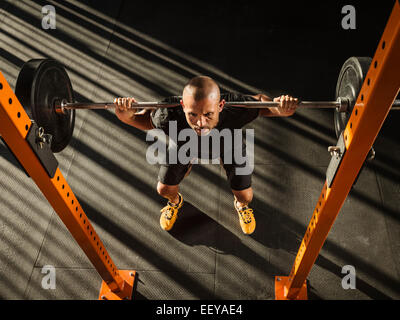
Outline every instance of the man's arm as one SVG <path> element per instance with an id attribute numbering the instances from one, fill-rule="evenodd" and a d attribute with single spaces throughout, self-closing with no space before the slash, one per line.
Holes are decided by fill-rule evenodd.
<path id="1" fill-rule="evenodd" d="M 295 113 L 298 103 L 299 102 L 297 98 L 294 98 L 288 95 L 284 95 L 277 97 L 273 99 L 268 96 L 264 94 L 259 94 L 251 97 L 259 101 L 270 101 L 279 102 L 281 106 L 277 107 L 260 109 L 259 116 L 266 117 L 287 117 L 292 115 Z"/>
<path id="2" fill-rule="evenodd" d="M 151 109 L 144 109 L 138 112 L 137 109 L 130 109 L 130 104 L 136 102 L 134 98 L 117 98 L 113 101 L 116 104 L 115 113 L 119 120 L 127 124 L 137 128 L 144 131 L 153 129 L 154 127 L 150 117 Z"/>

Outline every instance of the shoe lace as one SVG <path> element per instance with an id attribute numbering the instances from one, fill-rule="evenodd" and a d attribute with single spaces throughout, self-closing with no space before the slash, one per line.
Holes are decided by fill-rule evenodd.
<path id="1" fill-rule="evenodd" d="M 169 204 L 168 205 L 164 207 L 161 211 L 161 213 L 163 213 L 166 219 L 170 220 L 174 215 L 176 212 L 177 211 L 173 205 Z"/>
<path id="2" fill-rule="evenodd" d="M 248 207 L 245 207 L 239 210 L 242 219 L 244 223 L 251 223 L 251 222 L 253 218 L 253 209 L 252 209 Z"/>

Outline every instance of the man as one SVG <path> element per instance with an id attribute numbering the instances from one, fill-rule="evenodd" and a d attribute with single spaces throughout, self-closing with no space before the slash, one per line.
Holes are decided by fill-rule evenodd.
<path id="1" fill-rule="evenodd" d="M 289 116 L 293 115 L 298 105 L 298 99 L 287 95 L 274 98 L 273 101 L 279 102 L 279 107 L 261 109 L 230 107 L 224 107 L 226 101 L 271 101 L 271 98 L 263 94 L 251 96 L 232 93 L 221 94 L 218 86 L 214 80 L 205 76 L 198 76 L 191 79 L 185 86 L 181 97 L 170 97 L 164 101 L 180 103 L 181 107 L 171 108 L 161 108 L 154 110 L 145 110 L 135 113 L 135 109 L 130 109 L 131 104 L 137 101 L 133 98 L 117 98 L 113 101 L 116 105 L 115 114 L 123 122 L 142 130 L 161 129 L 168 135 L 168 125 L 170 121 L 176 121 L 178 131 L 187 128 L 192 128 L 200 139 L 209 134 L 212 129 L 240 129 L 258 117 Z M 178 216 L 179 211 L 183 204 L 183 197 L 179 191 L 179 184 L 190 172 L 192 163 L 183 164 L 179 162 L 175 164 L 166 162 L 166 164 L 161 164 L 158 179 L 157 191 L 160 195 L 168 200 L 167 204 L 161 211 L 160 224 L 163 229 L 168 231 L 172 228 Z M 237 162 L 225 163 L 224 159 L 227 155 L 222 153 L 220 157 L 234 196 L 234 206 L 238 214 L 241 228 L 246 235 L 254 232 L 256 224 L 253 212 L 249 205 L 253 197 L 253 191 L 251 185 L 251 173 L 246 175 L 236 173 L 236 169 L 241 166 Z"/>

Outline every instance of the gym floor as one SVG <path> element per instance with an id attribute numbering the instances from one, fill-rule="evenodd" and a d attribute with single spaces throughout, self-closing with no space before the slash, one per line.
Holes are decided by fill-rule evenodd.
<path id="1" fill-rule="evenodd" d="M 326 147 L 336 144 L 332 110 L 299 110 L 290 118 L 258 118 L 246 128 L 255 128 L 255 168 L 253 177 L 254 197 L 253 206 L 258 228 L 250 237 L 242 234 L 233 204 L 233 198 L 223 172 L 219 165 L 195 165 L 191 173 L 182 183 L 181 190 L 186 202 L 173 230 L 165 233 L 159 226 L 159 211 L 166 203 L 156 192 L 158 167 L 146 162 L 146 134 L 119 121 L 111 111 L 102 110 L 77 112 L 72 144 L 56 155 L 62 172 L 105 245 L 118 268 L 138 271 L 134 299 L 238 299 L 264 300 L 274 299 L 274 276 L 289 274 L 301 241 L 323 186 L 330 157 Z M 355 5 L 357 17 L 355 30 L 346 30 L 341 27 L 343 1 L 316 2 L 307 8 L 289 3 L 262 5 L 261 1 L 207 1 L 197 7 L 185 1 L 159 2 L 118 0 L 108 1 L 51 1 L 6 0 L 0 2 L 0 69 L 13 89 L 22 64 L 31 58 L 51 57 L 63 63 L 68 71 L 78 101 L 112 101 L 115 96 L 132 96 L 141 101 L 156 101 L 170 95 L 179 95 L 185 82 L 194 75 L 203 74 L 213 77 L 223 89 L 248 93 L 291 94 L 304 100 L 333 100 L 337 77 L 344 61 L 351 56 L 373 56 L 395 1 L 380 1 L 377 8 L 364 1 Z M 392 111 L 375 142 L 376 158 L 365 166 L 344 204 L 309 276 L 309 299 L 337 300 L 400 299 L 400 151 L 398 135 L 400 112 Z M 0 144 L 0 299 L 97 299 L 101 283 L 100 277 L 33 181 L 26 176 L 5 146 Z M 42 29 L 42 7 L 49 4 L 56 8 L 56 29 Z M 43 289 L 43 266 L 54 266 L 56 271 L 56 289 Z M 352 265 L 356 272 L 356 288 L 344 290 L 342 267 Z"/>

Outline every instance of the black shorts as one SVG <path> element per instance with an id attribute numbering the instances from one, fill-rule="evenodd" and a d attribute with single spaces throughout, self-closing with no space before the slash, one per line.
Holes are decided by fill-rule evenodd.
<path id="1" fill-rule="evenodd" d="M 158 177 L 158 181 L 164 184 L 169 185 L 179 185 L 183 179 L 190 168 L 191 164 L 181 164 L 164 164 L 160 166 Z M 237 175 L 235 169 L 242 167 L 245 165 L 229 164 L 222 164 L 224 169 L 231 188 L 236 191 L 240 191 L 251 187 L 251 180 L 252 174 L 244 175 Z"/>

